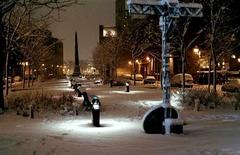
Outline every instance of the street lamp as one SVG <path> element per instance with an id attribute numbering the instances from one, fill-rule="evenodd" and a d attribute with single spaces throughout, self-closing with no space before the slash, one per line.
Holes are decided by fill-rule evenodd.
<path id="1" fill-rule="evenodd" d="M 231 57 L 231 58 L 236 59 L 236 55 L 233 54 Z"/>
<path id="2" fill-rule="evenodd" d="M 195 46 L 193 49 L 193 51 L 197 56 L 198 54 L 198 70 L 200 70 L 200 64 L 201 52 L 198 47 L 199 46 Z"/>
<path id="3" fill-rule="evenodd" d="M 195 54 L 198 54 L 199 50 L 198 46 L 195 46 L 193 50 Z"/>
<path id="4" fill-rule="evenodd" d="M 21 63 L 23 67 L 23 77 L 22 88 L 25 88 L 25 76 L 26 66 L 28 66 L 28 62 L 26 61 L 27 62 L 23 62 Z"/>
<path id="5" fill-rule="evenodd" d="M 130 67 L 131 79 L 132 77 L 133 71 L 133 67 L 134 67 L 132 63 L 132 61 L 128 61 L 128 64 Z"/>
<path id="6" fill-rule="evenodd" d="M 146 75 L 148 75 L 151 71 L 151 65 L 150 67 L 151 64 L 150 63 L 151 61 L 149 56 L 147 56 L 146 59 L 147 62 L 146 67 Z"/>
<path id="7" fill-rule="evenodd" d="M 150 61 L 150 57 L 148 56 L 147 55 L 146 59 L 149 63 Z"/>
<path id="8" fill-rule="evenodd" d="M 140 61 L 137 59 L 134 61 L 138 64 L 137 69 L 137 73 L 141 72 L 140 71 Z M 134 70 L 134 72 L 135 72 L 135 71 Z"/>
<path id="9" fill-rule="evenodd" d="M 193 50 L 193 52 L 199 56 L 199 60 L 201 56 L 201 52 L 197 46 L 195 46 Z"/>
<path id="10" fill-rule="evenodd" d="M 238 58 L 238 62 L 240 63 L 240 58 Z"/>
<path id="11" fill-rule="evenodd" d="M 132 65 L 132 62 L 130 61 L 127 62 L 129 63 L 127 64 Z"/>

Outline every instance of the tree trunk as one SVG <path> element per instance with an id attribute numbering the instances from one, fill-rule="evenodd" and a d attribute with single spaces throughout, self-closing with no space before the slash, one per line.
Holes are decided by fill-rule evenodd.
<path id="1" fill-rule="evenodd" d="M 2 79 L 3 75 L 3 61 L 1 60 L 4 60 L 3 51 L 4 51 L 5 43 L 4 43 L 5 41 L 2 33 L 3 31 L 2 17 L 0 14 L 0 61 L 1 59 L 0 64 L 0 78 L 1 76 L 0 83 L 0 108 L 3 109 L 4 109 L 4 96 L 3 81 Z"/>
<path id="2" fill-rule="evenodd" d="M 134 58 L 133 60 L 133 76 L 134 86 L 136 86 L 136 63 Z M 132 77 L 131 76 L 131 78 L 132 78 Z"/>
<path id="3" fill-rule="evenodd" d="M 211 60 L 212 62 L 211 57 L 210 55 L 209 60 L 209 66 L 208 79 L 208 91 L 210 94 L 211 88 Z"/>
<path id="4" fill-rule="evenodd" d="M 6 72 L 5 75 L 6 79 L 5 84 L 5 95 L 7 96 L 9 92 L 9 82 L 8 78 L 9 74 L 8 76 L 9 70 L 9 53 L 10 52 L 6 51 L 6 56 L 5 71 Z"/>
<path id="5" fill-rule="evenodd" d="M 32 67 L 32 80 L 31 84 L 33 87 L 34 83 L 34 75 L 35 77 L 34 70 L 34 64 Z"/>
<path id="6" fill-rule="evenodd" d="M 31 69 L 30 65 L 28 65 L 28 88 L 30 88 L 30 69 Z"/>
<path id="7" fill-rule="evenodd" d="M 182 78 L 183 76 L 182 83 L 182 91 L 184 94 L 185 90 L 185 67 L 186 53 L 186 49 L 184 47 L 183 42 L 182 44 L 181 47 L 182 45 L 181 49 L 182 53 L 181 51 L 182 63 Z"/>
<path id="8" fill-rule="evenodd" d="M 185 58 L 183 58 L 182 61 L 182 79 L 183 77 L 182 82 L 182 91 L 184 94 L 185 90 Z"/>
<path id="9" fill-rule="evenodd" d="M 25 76 L 26 64 L 24 64 L 23 69 L 23 74 L 22 87 L 24 90 L 25 86 Z"/>
<path id="10" fill-rule="evenodd" d="M 213 64 L 213 91 L 215 94 L 216 90 L 216 72 L 217 74 L 216 65 L 216 54 L 213 48 L 213 35 L 211 35 L 211 52 Z"/>
<path id="11" fill-rule="evenodd" d="M 216 62 L 216 56 L 214 51 L 213 60 L 213 91 L 215 94 L 216 91 L 217 78 L 216 80 L 217 77 L 217 70 L 216 65 L 217 67 Z"/>

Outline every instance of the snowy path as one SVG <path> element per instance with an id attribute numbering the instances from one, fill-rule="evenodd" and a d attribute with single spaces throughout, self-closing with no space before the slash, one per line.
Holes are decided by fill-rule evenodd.
<path id="1" fill-rule="evenodd" d="M 159 89 L 135 87 L 131 89 L 131 94 L 126 94 L 123 87 L 115 87 L 110 89 L 109 87 L 99 87 L 95 88 L 88 88 L 87 91 L 90 94 L 99 96 L 102 103 L 101 123 L 102 127 L 96 128 L 91 125 L 91 112 L 81 112 L 79 116 L 62 116 L 51 114 L 32 119 L 22 117 L 10 112 L 0 116 L 0 155 L 61 155 L 90 155 L 94 154 L 103 155 L 156 155 L 160 154 L 175 155 L 240 155 L 240 112 L 229 109 L 205 111 L 196 113 L 192 111 L 183 111 L 182 116 L 188 122 L 184 129 L 184 134 L 167 136 L 158 134 L 145 134 L 142 128 L 142 124 L 141 119 L 145 112 L 151 107 L 160 104 L 159 99 L 161 95 Z"/>

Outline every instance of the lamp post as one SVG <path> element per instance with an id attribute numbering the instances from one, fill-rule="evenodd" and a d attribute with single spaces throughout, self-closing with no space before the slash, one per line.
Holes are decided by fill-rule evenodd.
<path id="1" fill-rule="evenodd" d="M 150 57 L 148 55 L 146 58 L 147 63 L 146 68 L 146 77 L 148 74 L 148 69 L 149 71 L 150 72 L 152 71 L 150 70 L 151 68 L 149 64 L 151 61 Z"/>
<path id="2" fill-rule="evenodd" d="M 193 51 L 197 56 L 198 54 L 198 70 L 200 70 L 200 64 L 201 52 L 198 47 L 199 46 L 195 46 L 193 50 Z"/>
<path id="3" fill-rule="evenodd" d="M 236 55 L 233 54 L 232 56 L 231 54 L 231 58 L 236 59 Z"/>
<path id="4" fill-rule="evenodd" d="M 132 66 L 132 61 L 128 61 L 128 65 L 130 66 L 131 77 L 129 78 L 132 78 L 133 69 Z"/>
<path id="5" fill-rule="evenodd" d="M 25 88 L 25 76 L 26 66 L 28 66 L 28 62 L 26 61 L 27 62 L 23 62 L 21 63 L 23 67 L 23 77 L 22 88 Z"/>
<path id="6" fill-rule="evenodd" d="M 135 61 L 135 63 L 139 64 L 138 65 L 137 69 L 137 73 L 141 72 L 140 71 L 140 62 L 137 58 Z"/>
<path id="7" fill-rule="evenodd" d="M 57 66 L 57 78 L 59 78 L 59 67 L 61 66 L 57 65 L 56 68 Z"/>

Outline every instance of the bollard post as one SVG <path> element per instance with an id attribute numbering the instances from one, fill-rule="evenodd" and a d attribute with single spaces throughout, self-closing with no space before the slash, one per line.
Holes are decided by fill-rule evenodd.
<path id="1" fill-rule="evenodd" d="M 126 82 L 126 92 L 127 92 L 131 91 L 129 89 L 129 82 Z"/>
<path id="2" fill-rule="evenodd" d="M 95 127 L 100 127 L 100 108 L 101 104 L 98 97 L 96 96 L 94 96 L 92 100 L 92 122 Z"/>
<path id="3" fill-rule="evenodd" d="M 32 118 L 33 120 L 34 116 L 34 105 L 29 105 L 30 114 L 30 118 Z"/>
<path id="4" fill-rule="evenodd" d="M 112 89 L 113 85 L 113 80 L 110 80 L 110 86 Z"/>
<path id="5" fill-rule="evenodd" d="M 82 92 L 80 90 L 80 86 L 78 86 L 76 90 L 77 96 L 78 97 L 82 97 Z"/>

